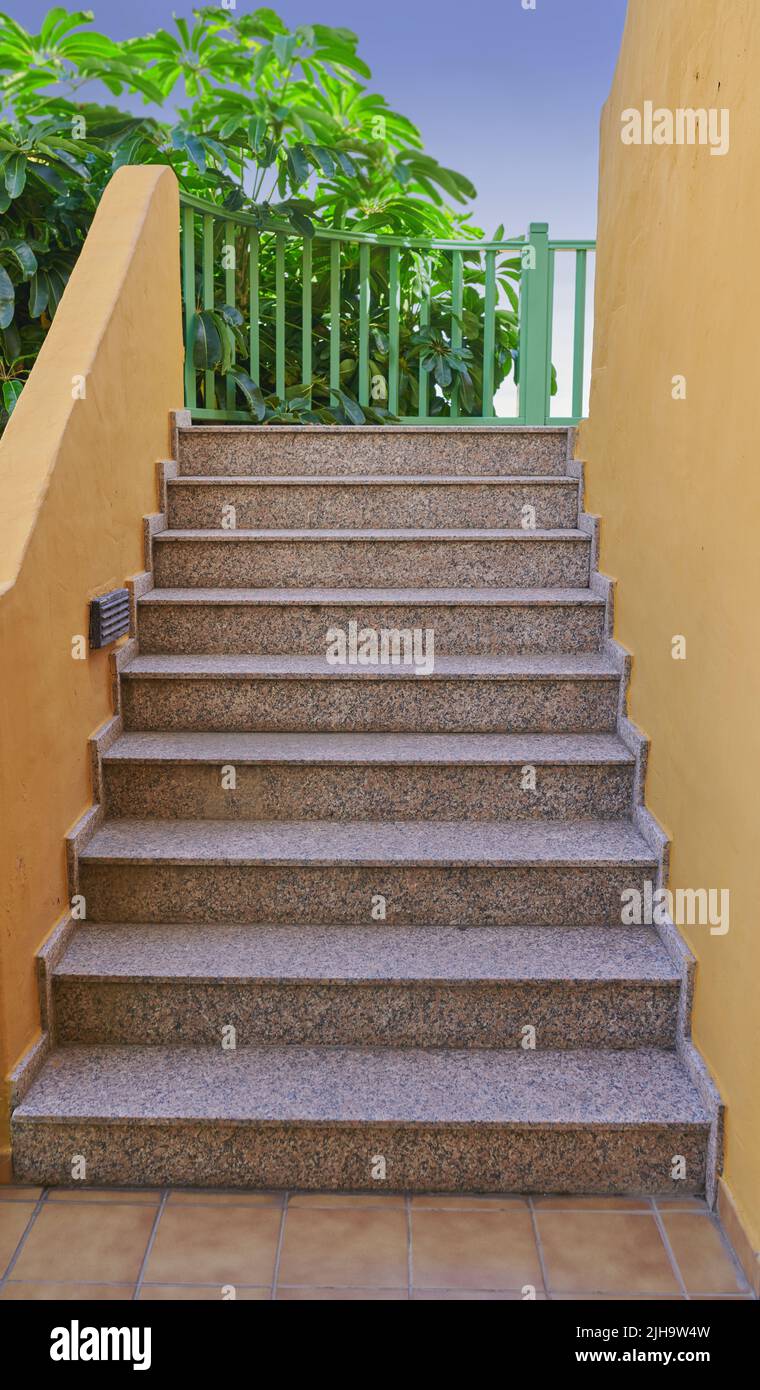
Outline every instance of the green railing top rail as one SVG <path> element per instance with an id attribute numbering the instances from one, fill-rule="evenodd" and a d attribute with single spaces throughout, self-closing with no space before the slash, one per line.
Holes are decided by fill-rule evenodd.
<path id="1" fill-rule="evenodd" d="M 246 325 L 247 371 L 264 392 L 285 400 L 287 381 L 301 382 L 337 405 L 342 392 L 346 356 L 356 361 L 351 386 L 360 407 L 367 408 L 377 399 L 371 391 L 379 376 L 388 410 L 403 423 L 488 425 L 569 425 L 582 419 L 585 381 L 587 258 L 597 247 L 592 239 L 551 239 L 546 222 L 532 222 L 525 236 L 497 240 L 403 237 L 313 224 L 313 237 L 305 237 L 287 221 L 226 208 L 182 192 L 182 257 L 186 347 L 185 378 L 186 404 L 196 419 L 243 421 L 251 417 L 238 406 L 236 383 L 228 371 L 219 383 L 216 367 L 194 362 L 194 345 L 200 322 L 222 304 L 242 310 Z M 478 405 L 475 409 L 460 375 L 434 389 L 430 366 L 415 363 L 412 386 L 403 343 L 432 325 L 430 283 L 411 294 L 402 270 L 404 252 L 427 254 L 450 285 L 431 299 L 437 326 L 454 352 L 468 348 Z M 575 256 L 571 343 L 565 354 L 563 371 L 570 388 L 570 415 L 551 416 L 554 371 L 552 360 L 556 255 L 565 252 Z M 495 395 L 511 373 L 518 400 L 517 414 L 496 416 Z M 370 337 L 381 327 L 387 344 L 380 373 L 370 365 L 378 357 Z M 499 282 L 505 267 L 514 266 L 509 294 L 512 305 L 500 303 Z M 320 278 L 315 278 L 316 244 L 323 243 Z M 357 247 L 358 261 L 343 261 L 343 247 Z M 233 247 L 236 239 L 243 256 L 243 282 Z M 499 265 L 498 256 L 511 250 L 516 257 Z M 383 286 L 377 298 L 377 267 Z"/>
<path id="2" fill-rule="evenodd" d="M 363 244 L 411 249 L 428 249 L 448 251 L 500 251 L 504 249 L 520 249 L 526 245 L 526 237 L 506 238 L 496 241 L 465 237 L 450 240 L 416 237 L 411 238 L 365 232 L 348 228 L 330 228 L 314 222 L 314 238 L 332 241 L 353 241 Z M 255 216 L 240 210 L 230 210 L 181 191 L 180 202 L 185 206 L 223 221 L 252 227 L 261 234 L 280 233 L 297 239 L 301 236 L 288 222 L 270 218 L 263 227 Z M 549 248 L 553 250 L 596 250 L 596 240 L 549 239 Z M 531 229 L 548 230 L 548 223 L 531 223 Z"/>

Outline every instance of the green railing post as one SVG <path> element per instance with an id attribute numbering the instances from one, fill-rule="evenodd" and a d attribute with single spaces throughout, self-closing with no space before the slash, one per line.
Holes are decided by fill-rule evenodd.
<path id="1" fill-rule="evenodd" d="M 519 384 L 520 416 L 525 424 L 542 426 L 548 424 L 548 388 L 550 337 L 550 259 L 548 229 L 548 223 L 531 223 L 527 243 L 523 255 L 523 266 L 520 283 L 520 380 Z"/>

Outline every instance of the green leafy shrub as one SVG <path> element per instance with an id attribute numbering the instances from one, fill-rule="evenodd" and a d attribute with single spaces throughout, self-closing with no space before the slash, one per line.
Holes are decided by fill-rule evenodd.
<path id="1" fill-rule="evenodd" d="M 205 371 L 234 380 L 237 403 L 264 420 L 325 413 L 348 422 L 356 415 L 358 267 L 344 265 L 341 288 L 341 396 L 328 392 L 327 245 L 314 242 L 314 382 L 306 394 L 300 387 L 300 305 L 296 293 L 301 237 L 311 237 L 315 224 L 422 238 L 480 237 L 465 208 L 475 191 L 469 180 L 426 155 L 416 127 L 366 86 L 371 73 L 357 52 L 358 37 L 347 29 L 309 24 L 290 30 L 270 8 L 239 15 L 215 5 L 197 9 L 191 21 L 175 17 L 175 32 L 165 30 L 119 43 L 91 29 L 92 12 L 52 8 L 35 35 L 5 13 L 0 15 L 0 427 L 8 417 L 51 322 L 105 185 L 122 164 L 158 163 L 172 166 L 184 191 L 230 210 L 252 214 L 262 234 L 284 223 L 294 234 L 287 242 L 286 402 L 274 402 L 273 237 L 262 236 L 261 369 L 257 383 L 245 372 L 246 333 L 225 311 L 224 275 L 215 269 L 215 312 L 203 317 L 199 282 L 192 349 L 204 392 Z M 416 411 L 420 364 L 431 380 L 431 412 L 447 412 L 456 387 L 460 413 L 479 413 L 482 390 L 482 270 L 476 257 L 466 262 L 461 348 L 451 347 L 450 258 L 434 253 L 425 269 L 430 305 L 429 327 L 419 330 L 421 262 L 412 251 L 401 256 L 400 414 Z M 510 307 L 497 311 L 494 387 L 510 373 L 517 348 L 516 291 L 520 262 L 505 256 L 498 273 Z M 387 380 L 387 266 L 373 250 L 371 302 L 373 376 Z M 104 85 L 115 104 L 97 104 L 88 97 L 94 81 Z M 136 97 L 158 114 L 119 109 L 117 100 Z M 373 414 L 387 418 L 381 400 Z"/>

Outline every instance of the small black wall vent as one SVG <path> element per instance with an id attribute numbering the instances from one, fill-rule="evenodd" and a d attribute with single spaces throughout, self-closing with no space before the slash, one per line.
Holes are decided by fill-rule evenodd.
<path id="1" fill-rule="evenodd" d="M 92 600 L 90 606 L 89 644 L 91 649 L 101 648 L 115 641 L 129 631 L 129 591 L 125 588 L 112 591 Z"/>

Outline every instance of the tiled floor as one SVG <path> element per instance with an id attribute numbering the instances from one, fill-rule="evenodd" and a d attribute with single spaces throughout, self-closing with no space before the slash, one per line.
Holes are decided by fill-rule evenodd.
<path id="1" fill-rule="evenodd" d="M 58 1298 L 139 1299 L 353 1300 L 590 1299 L 749 1298 L 750 1290 L 714 1216 L 697 1199 L 415 1196 L 237 1192 L 76 1190 L 0 1187 L 0 1299 L 9 1300 Z"/>

